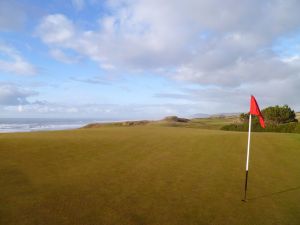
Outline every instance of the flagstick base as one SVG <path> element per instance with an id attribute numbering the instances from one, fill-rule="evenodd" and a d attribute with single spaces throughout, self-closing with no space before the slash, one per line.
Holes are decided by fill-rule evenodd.
<path id="1" fill-rule="evenodd" d="M 246 170 L 246 175 L 245 184 L 245 188 L 244 199 L 241 201 L 246 202 L 247 202 L 247 191 L 248 177 L 248 170 Z"/>

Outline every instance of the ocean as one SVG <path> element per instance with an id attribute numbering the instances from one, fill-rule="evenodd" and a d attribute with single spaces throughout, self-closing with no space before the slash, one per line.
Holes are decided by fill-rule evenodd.
<path id="1" fill-rule="evenodd" d="M 99 123 L 110 122 L 114 120 L 87 119 L 67 119 L 45 118 L 0 118 L 0 133 L 21 132 L 45 131 L 56 130 L 66 130 L 79 128 L 90 123 Z"/>

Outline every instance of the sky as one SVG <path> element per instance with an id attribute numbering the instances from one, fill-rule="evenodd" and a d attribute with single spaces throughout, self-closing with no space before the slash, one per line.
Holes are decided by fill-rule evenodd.
<path id="1" fill-rule="evenodd" d="M 40 117 L 130 119 L 155 119 L 170 115 L 190 117 L 196 114 L 210 114 L 240 112 L 248 112 L 250 95 L 254 94 L 262 108 L 272 105 L 287 105 L 300 112 L 300 1 L 296 0 L 189 0 L 185 1 L 179 0 L 62 0 L 43 1 L 33 0 L 0 0 L 0 117 Z"/>

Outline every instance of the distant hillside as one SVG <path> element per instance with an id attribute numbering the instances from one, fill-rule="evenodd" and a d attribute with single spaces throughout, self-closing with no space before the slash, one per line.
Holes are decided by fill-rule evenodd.
<path id="1" fill-rule="evenodd" d="M 208 117 L 212 118 L 227 117 L 237 117 L 242 113 L 220 113 L 218 114 L 213 114 Z"/>
<path id="2" fill-rule="evenodd" d="M 239 113 L 234 112 L 232 113 L 222 113 L 212 114 L 208 114 L 200 113 L 191 115 L 190 118 L 208 118 L 223 117 L 234 116 L 238 116 L 242 113 L 238 112 Z"/>
<path id="3" fill-rule="evenodd" d="M 202 113 L 196 113 L 198 114 L 194 114 L 189 117 L 191 118 L 207 118 L 211 115 Z"/>

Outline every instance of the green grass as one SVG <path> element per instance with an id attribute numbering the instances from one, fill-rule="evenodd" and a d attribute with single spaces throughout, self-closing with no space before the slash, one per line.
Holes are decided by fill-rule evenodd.
<path id="1" fill-rule="evenodd" d="M 86 225 L 135 224 L 176 225 L 203 224 L 220 225 L 225 224 L 236 225 L 300 224 L 300 134 L 253 133 L 249 177 L 249 200 L 246 204 L 241 201 L 243 195 L 245 154 L 247 137 L 247 133 L 159 126 L 138 126 L 134 127 L 108 127 L 67 131 L 28 133 L 0 134 L 0 225 Z"/>

